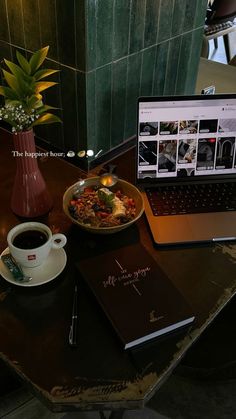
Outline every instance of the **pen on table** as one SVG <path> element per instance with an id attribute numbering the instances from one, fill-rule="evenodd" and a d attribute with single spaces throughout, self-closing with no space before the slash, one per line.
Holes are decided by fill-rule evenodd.
<path id="1" fill-rule="evenodd" d="M 78 312 L 77 297 L 78 299 L 77 285 L 75 285 L 73 301 L 72 314 L 72 320 L 70 328 L 69 337 L 69 344 L 72 346 L 76 346 L 77 344 L 77 328 Z"/>

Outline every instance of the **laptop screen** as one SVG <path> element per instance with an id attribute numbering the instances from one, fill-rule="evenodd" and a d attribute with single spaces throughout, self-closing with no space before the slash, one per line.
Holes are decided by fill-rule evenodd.
<path id="1" fill-rule="evenodd" d="M 156 180 L 171 181 L 176 178 L 189 180 L 189 177 L 202 178 L 202 177 L 231 176 L 236 174 L 236 154 L 235 150 L 236 134 L 236 95 L 201 95 L 203 96 L 180 97 L 138 98 L 138 123 L 137 172 L 137 180 Z"/>

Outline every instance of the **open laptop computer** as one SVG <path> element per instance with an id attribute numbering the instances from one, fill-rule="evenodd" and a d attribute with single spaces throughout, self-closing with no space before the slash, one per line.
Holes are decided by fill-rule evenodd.
<path id="1" fill-rule="evenodd" d="M 157 244 L 164 245 L 191 242 L 236 240 L 236 94 L 225 94 L 221 95 L 158 97 L 142 97 L 138 99 L 137 163 L 136 178 L 137 185 L 142 189 L 145 206 L 145 212 L 154 240 Z"/>

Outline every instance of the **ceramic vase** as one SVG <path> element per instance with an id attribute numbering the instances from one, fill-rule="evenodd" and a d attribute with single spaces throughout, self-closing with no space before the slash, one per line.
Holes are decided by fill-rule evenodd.
<path id="1" fill-rule="evenodd" d="M 16 162 L 16 172 L 12 194 L 11 203 L 11 209 L 17 216 L 28 218 L 33 218 L 41 216 L 47 213 L 52 208 L 52 199 L 48 191 L 42 175 L 39 169 L 37 159 L 35 156 L 36 151 L 34 133 L 32 129 L 28 131 L 20 132 L 13 135 L 14 149 L 14 158 Z"/>

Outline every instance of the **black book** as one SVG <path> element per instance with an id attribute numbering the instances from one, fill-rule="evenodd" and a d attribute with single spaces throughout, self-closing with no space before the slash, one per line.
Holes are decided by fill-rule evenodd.
<path id="1" fill-rule="evenodd" d="M 179 328 L 190 324 L 194 319 L 192 312 L 183 296 L 175 287 L 153 258 L 141 244 L 122 248 L 117 250 L 81 261 L 77 265 L 80 272 L 94 294 L 117 333 L 123 343 L 125 349 L 133 347 L 154 338 L 168 333 Z"/>

